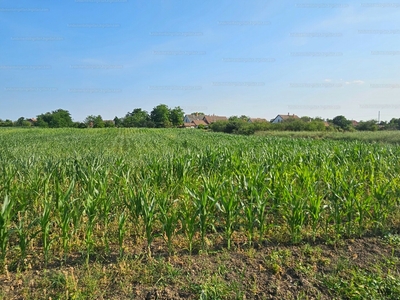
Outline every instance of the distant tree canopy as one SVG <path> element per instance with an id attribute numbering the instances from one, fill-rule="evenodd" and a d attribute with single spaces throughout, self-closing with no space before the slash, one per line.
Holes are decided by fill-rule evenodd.
<path id="1" fill-rule="evenodd" d="M 124 117 L 120 118 L 116 116 L 113 120 L 103 120 L 102 115 L 90 115 L 82 122 L 73 122 L 69 111 L 62 109 L 58 109 L 54 111 L 38 115 L 36 119 L 28 119 L 21 117 L 15 121 L 9 120 L 0 120 L 0 127 L 24 127 L 35 126 L 47 128 L 55 128 L 70 127 L 81 128 L 128 127 L 167 128 L 183 126 L 184 112 L 180 106 L 170 108 L 165 104 L 158 104 L 150 113 L 140 108 L 136 108 L 131 112 L 126 113 Z M 252 134 L 257 131 L 275 130 L 280 131 L 356 131 L 400 130 L 400 118 L 392 118 L 389 122 L 383 121 L 379 123 L 375 120 L 361 121 L 357 123 L 347 119 L 344 115 L 340 115 L 325 121 L 320 117 L 313 118 L 306 116 L 299 118 L 291 118 L 279 123 L 273 123 L 267 122 L 262 119 L 252 119 L 246 115 L 232 116 L 227 120 L 214 122 L 208 126 L 201 125 L 197 128 L 207 128 L 213 131 L 247 135 Z M 204 112 L 193 112 L 192 115 L 204 115 Z"/>
<path id="2" fill-rule="evenodd" d="M 0 118 L 0 127 L 12 127 L 14 125 L 12 120 L 7 119 L 5 120 L 1 120 Z"/>
<path id="3" fill-rule="evenodd" d="M 357 130 L 364 131 L 377 131 L 378 129 L 378 125 L 377 125 L 375 120 L 371 120 L 367 121 L 360 121 L 356 127 Z"/>
<path id="4" fill-rule="evenodd" d="M 179 106 L 169 110 L 169 118 L 172 125 L 173 126 L 175 127 L 180 126 L 183 124 L 184 114 L 184 112 Z"/>
<path id="5" fill-rule="evenodd" d="M 37 116 L 37 120 L 36 125 L 40 127 L 57 128 L 67 127 L 71 127 L 73 126 L 73 122 L 70 114 L 67 110 L 59 109 L 50 113 L 50 112 L 43 114 Z"/>
<path id="6" fill-rule="evenodd" d="M 105 127 L 105 123 L 102 118 L 101 115 L 96 116 L 92 115 L 91 115 L 87 117 L 84 122 L 85 123 L 87 127 L 96 128 L 103 128 Z"/>
<path id="7" fill-rule="evenodd" d="M 257 131 L 266 131 L 270 130 L 283 131 L 323 131 L 327 130 L 325 124 L 323 120 L 314 120 L 308 117 L 301 119 L 290 119 L 286 121 L 279 123 L 273 124 L 269 122 L 256 122 L 252 123 L 248 122 L 248 117 L 244 115 L 240 117 L 234 116 L 230 117 L 228 121 L 218 121 L 210 125 L 210 129 L 213 131 L 220 132 L 242 134 L 248 135 L 252 134 Z"/>
<path id="8" fill-rule="evenodd" d="M 20 127 L 28 127 L 32 125 L 30 122 L 23 117 L 20 117 L 14 124 L 15 126 Z"/>
<path id="9" fill-rule="evenodd" d="M 400 130 L 400 118 L 393 118 L 388 122 L 390 123 L 385 124 L 386 129 L 391 130 Z"/>
<path id="10" fill-rule="evenodd" d="M 169 117 L 170 111 L 167 105 L 163 104 L 161 104 L 155 107 L 154 107 L 150 114 L 151 119 L 154 123 L 156 128 L 166 128 L 171 127 L 171 122 Z"/>
<path id="11" fill-rule="evenodd" d="M 332 121 L 333 124 L 335 125 L 339 128 L 343 130 L 350 130 L 351 124 L 352 123 L 351 121 L 346 119 L 344 116 L 340 115 L 338 116 L 336 116 Z"/>
<path id="12" fill-rule="evenodd" d="M 124 127 L 155 127 L 149 122 L 151 122 L 150 117 L 147 111 L 145 111 L 140 108 L 135 108 L 131 113 L 129 112 L 127 113 L 121 123 Z M 117 123 L 116 126 L 118 126 Z"/>

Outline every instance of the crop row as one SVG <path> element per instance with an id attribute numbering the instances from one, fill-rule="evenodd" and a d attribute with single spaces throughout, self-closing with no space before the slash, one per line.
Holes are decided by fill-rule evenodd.
<path id="1" fill-rule="evenodd" d="M 117 249 L 121 257 L 134 245 L 146 241 L 146 252 L 151 256 L 154 239 L 164 240 L 165 248 L 170 253 L 179 250 L 207 250 L 211 239 L 220 237 L 224 246 L 230 249 L 236 237 L 249 245 L 270 240 L 297 243 L 305 239 L 335 240 L 340 238 L 384 233 L 398 226 L 400 181 L 399 147 L 392 145 L 282 138 L 242 137 L 188 130 L 112 129 L 79 131 L 74 129 L 52 130 L 9 130 L 0 131 L 0 255 L 3 262 L 20 260 L 39 251 L 46 263 L 53 258 L 65 258 L 76 252 L 84 253 L 88 261 L 92 253 L 100 251 L 107 253 Z"/>

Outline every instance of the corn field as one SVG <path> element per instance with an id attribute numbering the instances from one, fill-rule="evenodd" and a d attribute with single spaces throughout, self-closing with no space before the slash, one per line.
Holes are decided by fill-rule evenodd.
<path id="1" fill-rule="evenodd" d="M 400 148 L 395 145 L 349 141 L 335 141 L 228 135 L 205 132 L 198 130 L 113 129 L 89 130 L 67 129 L 5 129 L 0 131 L 0 258 L 3 265 L 21 261 L 29 257 L 39 257 L 45 264 L 57 260 L 65 260 L 79 253 L 88 263 L 92 254 L 105 255 L 113 253 L 121 257 L 132 254 L 132 249 L 139 245 L 144 253 L 150 256 L 156 250 L 154 245 L 166 253 L 207 251 L 220 247 L 229 249 L 237 244 L 251 246 L 270 242 L 297 243 L 305 240 L 322 241 L 390 232 L 398 227 L 400 188 Z"/>

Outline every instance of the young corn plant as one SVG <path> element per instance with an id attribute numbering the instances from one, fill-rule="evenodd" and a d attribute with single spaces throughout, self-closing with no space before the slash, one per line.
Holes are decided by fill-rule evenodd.
<path id="1" fill-rule="evenodd" d="M 214 205 L 215 201 L 210 195 L 209 197 L 209 191 L 207 187 L 208 186 L 204 186 L 202 192 L 201 190 L 200 195 L 196 194 L 188 189 L 187 190 L 190 195 L 195 206 L 196 206 L 197 212 L 196 212 L 199 219 L 199 227 L 201 238 L 201 247 L 204 252 L 206 249 L 206 235 L 208 226 L 210 222 L 212 206 Z"/>
<path id="2" fill-rule="evenodd" d="M 185 234 L 188 241 L 189 254 L 192 255 L 193 247 L 193 242 L 197 229 L 197 217 L 196 208 L 193 202 L 188 199 L 183 199 L 182 204 L 182 206 L 179 211 L 179 218 L 182 224 L 184 234 Z"/>
<path id="3" fill-rule="evenodd" d="M 107 195 L 108 187 L 109 173 L 109 169 L 105 169 L 99 176 L 98 182 L 99 190 L 98 200 L 99 212 L 99 220 L 101 220 L 104 226 L 103 231 L 102 237 L 105 247 L 107 254 L 110 251 L 108 238 L 109 234 L 109 230 L 108 226 L 109 224 L 112 205 L 112 198 Z"/>
<path id="4" fill-rule="evenodd" d="M 51 221 L 50 223 L 51 211 L 52 209 L 50 199 L 44 201 L 44 205 L 42 213 L 40 217 L 39 222 L 41 230 L 42 238 L 43 253 L 44 255 L 45 267 L 47 267 L 49 259 L 49 255 L 51 243 L 50 236 L 50 229 Z"/>
<path id="5" fill-rule="evenodd" d="M 231 248 L 231 240 L 234 228 L 234 226 L 236 223 L 239 212 L 239 205 L 240 201 L 237 199 L 238 187 L 234 181 L 226 181 L 222 186 L 220 194 L 216 203 L 217 208 L 221 211 L 224 216 L 224 226 L 225 236 L 227 243 L 227 249 L 230 250 Z"/>
<path id="6" fill-rule="evenodd" d="M 308 194 L 306 207 L 309 217 L 309 221 L 311 226 L 312 232 L 312 238 L 314 242 L 315 242 L 317 234 L 321 220 L 323 217 L 323 212 L 324 208 L 323 203 L 323 196 L 316 192 L 315 191 L 317 188 L 317 183 L 315 184 L 310 186 L 310 189 L 308 189 L 307 196 Z"/>
<path id="7" fill-rule="evenodd" d="M 253 244 L 254 238 L 254 228 L 256 225 L 257 218 L 256 211 L 256 205 L 255 201 L 251 198 L 250 200 L 248 199 L 242 199 L 240 202 L 243 211 L 245 216 L 245 225 L 247 237 L 250 246 L 254 245 Z"/>
<path id="8" fill-rule="evenodd" d="M 93 199 L 92 195 L 88 194 L 87 193 L 85 203 L 84 201 L 85 212 L 87 220 L 85 236 L 86 252 L 86 264 L 88 267 L 89 263 L 90 255 L 92 251 L 94 243 L 93 235 L 94 227 L 97 216 L 97 203 L 95 199 Z"/>
<path id="9" fill-rule="evenodd" d="M 16 225 L 15 230 L 17 234 L 18 240 L 18 245 L 21 252 L 21 260 L 25 259 L 29 245 L 30 241 L 35 238 L 39 231 L 35 232 L 32 232 L 33 228 L 38 224 L 39 219 L 37 218 L 34 219 L 29 222 L 28 219 L 28 211 L 26 210 L 23 212 L 18 212 L 18 221 Z"/>
<path id="10" fill-rule="evenodd" d="M 391 184 L 389 181 L 385 183 L 383 182 L 377 182 L 372 188 L 372 194 L 373 200 L 371 204 L 372 208 L 371 216 L 375 233 L 379 233 L 381 231 L 386 231 L 387 220 L 390 213 L 393 208 L 391 201 L 393 199 L 393 195 L 390 188 Z"/>
<path id="11" fill-rule="evenodd" d="M 76 182 L 72 180 L 67 191 L 59 198 L 61 198 L 59 206 L 59 211 L 60 217 L 59 215 L 58 225 L 61 230 L 61 235 L 62 247 L 64 254 L 64 261 L 66 261 L 69 249 L 69 243 L 71 239 L 71 233 L 70 226 L 72 222 L 73 214 L 73 210 L 74 200 L 70 199 L 72 193 Z"/>
<path id="12" fill-rule="evenodd" d="M 298 191 L 293 188 L 293 183 L 285 187 L 284 193 L 285 197 L 284 201 L 284 206 L 285 208 L 283 214 L 284 219 L 288 227 L 292 242 L 292 243 L 296 243 L 300 242 L 302 238 L 301 231 L 304 225 L 306 218 L 306 202 L 302 195 L 298 193 Z"/>
<path id="13" fill-rule="evenodd" d="M 147 250 L 149 258 L 153 257 L 152 256 L 151 247 L 153 241 L 155 237 L 154 230 L 154 224 L 156 220 L 157 204 L 158 204 L 153 193 L 150 190 L 149 186 L 144 185 L 139 191 L 137 196 L 140 203 L 141 210 L 140 215 L 142 219 L 144 224 L 145 234 L 147 242 Z"/>
<path id="14" fill-rule="evenodd" d="M 3 202 L 0 214 L 0 237 L 1 263 L 4 265 L 6 259 L 8 240 L 9 242 L 10 231 L 10 227 L 11 221 L 13 217 L 13 204 L 10 200 L 8 196 L 6 195 Z"/>
<path id="15" fill-rule="evenodd" d="M 119 252 L 119 257 L 122 258 L 124 254 L 124 240 L 126 232 L 126 227 L 125 225 L 126 221 L 126 217 L 125 212 L 122 212 L 119 217 L 118 220 L 118 234 Z"/>
<path id="16" fill-rule="evenodd" d="M 159 200 L 160 220 L 162 224 L 163 237 L 167 244 L 169 256 L 173 253 L 172 241 L 177 229 L 179 217 L 176 207 L 177 200 L 171 201 L 165 194 L 161 194 L 162 198 Z"/>

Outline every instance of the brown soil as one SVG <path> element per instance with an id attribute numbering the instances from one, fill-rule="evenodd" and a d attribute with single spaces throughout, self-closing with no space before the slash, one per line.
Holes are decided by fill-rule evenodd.
<path id="1" fill-rule="evenodd" d="M 354 268 L 373 273 L 377 266 L 398 271 L 400 266 L 399 260 L 400 254 L 399 245 L 390 245 L 382 239 L 374 237 L 350 240 L 346 240 L 334 245 L 321 244 L 313 245 L 308 244 L 294 245 L 268 245 L 251 247 L 237 246 L 231 251 L 222 250 L 203 254 L 182 254 L 170 256 L 155 252 L 150 260 L 146 255 L 137 255 L 121 260 L 111 256 L 101 259 L 96 257 L 96 262 L 92 262 L 88 270 L 82 262 L 78 263 L 73 261 L 63 266 L 55 264 L 44 268 L 31 268 L 8 271 L 0 275 L 0 299 L 73 299 L 89 298 L 97 299 L 248 299 L 331 299 L 335 297 L 333 290 L 322 281 L 325 275 L 340 276 L 340 269 Z M 393 265 L 387 261 L 396 261 Z M 201 298 L 201 294 L 209 296 Z"/>

